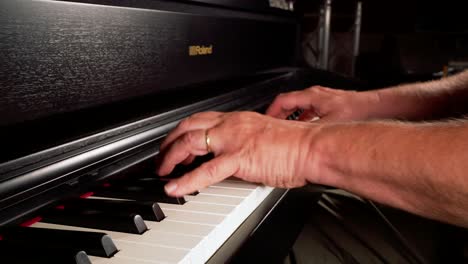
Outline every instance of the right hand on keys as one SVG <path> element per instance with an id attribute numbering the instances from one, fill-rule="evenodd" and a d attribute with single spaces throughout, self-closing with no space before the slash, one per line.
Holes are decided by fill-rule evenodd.
<path id="1" fill-rule="evenodd" d="M 267 110 L 266 114 L 280 119 L 284 119 L 293 113 L 297 110 L 302 109 L 303 113 L 299 116 L 299 120 L 306 121 L 313 121 L 320 118 L 320 122 L 331 121 L 349 121 L 366 120 L 374 117 L 375 113 L 374 109 L 378 106 L 378 93 L 349 91 L 334 89 L 318 86 L 313 86 L 301 91 L 295 91 L 278 95 Z"/>

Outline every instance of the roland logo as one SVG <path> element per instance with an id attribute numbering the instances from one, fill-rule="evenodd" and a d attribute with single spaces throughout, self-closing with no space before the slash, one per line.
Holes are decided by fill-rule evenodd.
<path id="1" fill-rule="evenodd" d="M 213 52 L 213 45 L 206 46 L 202 45 L 193 45 L 189 46 L 189 56 L 194 56 L 207 55 L 211 55 Z"/>

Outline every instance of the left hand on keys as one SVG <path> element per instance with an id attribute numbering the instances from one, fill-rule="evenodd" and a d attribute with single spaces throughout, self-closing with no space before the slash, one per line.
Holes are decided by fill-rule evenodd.
<path id="1" fill-rule="evenodd" d="M 205 155 L 210 152 L 214 153 L 214 158 L 166 185 L 166 192 L 172 196 L 180 196 L 194 192 L 210 185 L 221 181 L 230 176 L 234 176 L 250 182 L 262 183 L 269 186 L 288 188 L 304 186 L 307 182 L 306 175 L 310 177 L 314 162 L 308 161 L 309 149 L 314 144 L 310 140 L 320 129 L 320 125 L 310 123 L 281 120 L 252 112 L 233 112 L 229 113 L 211 112 L 203 112 L 191 116 L 180 123 L 165 139 L 160 148 L 161 154 L 158 174 L 162 176 L 169 174 L 177 164 L 182 163 L 187 164 L 193 161 L 194 157 Z"/>

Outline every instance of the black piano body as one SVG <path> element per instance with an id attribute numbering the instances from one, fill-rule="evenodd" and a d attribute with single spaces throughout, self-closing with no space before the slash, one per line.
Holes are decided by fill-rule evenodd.
<path id="1" fill-rule="evenodd" d="M 99 182 L 113 177 L 142 164 L 150 164 L 158 152 L 158 146 L 165 134 L 181 120 L 194 113 L 202 111 L 263 111 L 278 93 L 304 88 L 314 84 L 327 85 L 346 89 L 356 88 L 356 83 L 327 72 L 298 68 L 300 27 L 295 13 L 271 4 L 279 1 L 206 0 L 190 1 L 126 0 L 37 1 L 29 0 L 7 0 L 0 3 L 0 210 L 0 228 L 13 227 L 33 217 L 39 211 L 55 205 L 63 199 L 77 196 L 91 189 Z M 284 257 L 299 230 L 310 196 L 301 192 L 275 189 L 215 253 L 210 259 L 211 263 L 260 259 L 273 262 Z"/>

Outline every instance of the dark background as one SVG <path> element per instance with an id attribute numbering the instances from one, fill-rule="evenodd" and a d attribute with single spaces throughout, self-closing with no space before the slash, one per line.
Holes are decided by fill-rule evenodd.
<path id="1" fill-rule="evenodd" d="M 361 79 L 370 81 L 374 86 L 385 86 L 398 83 L 430 79 L 439 76 L 444 67 L 454 62 L 468 61 L 468 19 L 464 11 L 464 1 L 449 0 L 445 1 L 414 1 L 394 0 L 392 1 L 363 1 L 360 52 L 357 63 L 356 75 Z M 356 1 L 334 0 L 332 4 L 330 63 L 330 70 L 350 76 L 350 65 L 352 46 L 352 35 L 351 30 L 354 20 Z M 316 38 L 319 7 L 324 1 L 298 0 L 296 4 L 296 10 L 302 18 L 302 40 L 305 65 L 310 65 L 314 63 L 316 58 L 311 55 L 310 49 L 305 43 L 311 43 L 313 49 Z"/>

